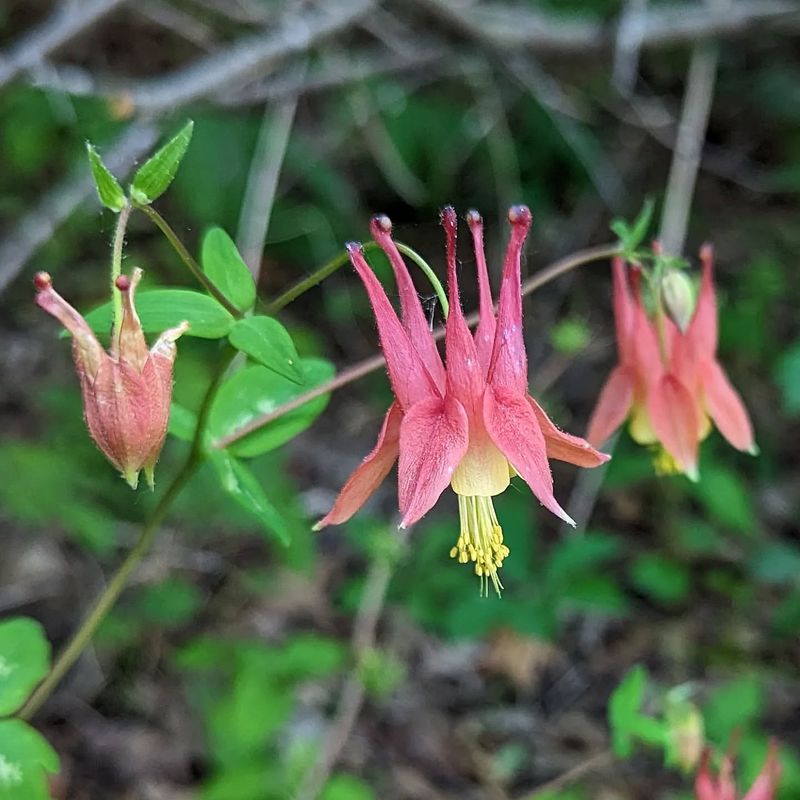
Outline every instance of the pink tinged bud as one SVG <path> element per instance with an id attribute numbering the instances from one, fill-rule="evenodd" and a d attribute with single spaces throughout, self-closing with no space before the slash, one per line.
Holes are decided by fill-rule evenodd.
<path id="1" fill-rule="evenodd" d="M 73 337 L 73 354 L 82 392 L 85 418 L 90 435 L 109 461 L 118 469 L 132 488 L 137 488 L 140 470 L 144 469 L 148 484 L 153 487 L 155 466 L 166 435 L 172 391 L 172 374 L 176 351 L 175 341 L 190 327 L 185 322 L 163 333 L 148 351 L 134 303 L 135 289 L 143 273 L 137 268 L 131 278 L 120 276 L 115 283 L 123 298 L 121 323 L 112 333 L 110 351 L 106 353 L 82 316 L 54 290 L 49 275 L 38 273 L 34 280 L 37 304 L 60 321 Z"/>

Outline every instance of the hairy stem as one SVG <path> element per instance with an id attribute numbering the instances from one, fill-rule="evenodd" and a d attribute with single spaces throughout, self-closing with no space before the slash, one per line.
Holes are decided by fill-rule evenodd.
<path id="1" fill-rule="evenodd" d="M 195 278 L 208 292 L 218 302 L 237 319 L 243 318 L 243 314 L 206 275 L 172 228 L 162 215 L 149 205 L 138 205 L 134 206 L 146 215 L 159 229 Z"/>
<path id="2" fill-rule="evenodd" d="M 318 285 L 328 277 L 349 262 L 349 255 L 345 252 L 334 257 L 317 270 L 299 281 L 266 305 L 265 309 L 268 314 L 275 314 L 306 292 Z M 449 309 L 446 294 L 442 285 L 432 269 L 419 254 L 407 245 L 400 243 L 396 243 L 399 250 L 413 261 L 423 272 L 430 282 L 438 298 L 446 318 Z M 379 249 L 377 243 L 370 241 L 363 245 L 364 252 L 368 252 L 372 250 Z"/>
<path id="3" fill-rule="evenodd" d="M 205 394 L 198 416 L 198 420 L 189 454 L 143 527 L 136 543 L 112 577 L 67 645 L 57 658 L 48 674 L 14 716 L 28 721 L 43 705 L 88 645 L 99 626 L 117 601 L 133 573 L 151 547 L 157 533 L 173 503 L 203 460 L 202 435 L 213 398 L 235 353 L 231 350 L 220 363 Z"/>
<path id="4" fill-rule="evenodd" d="M 111 273 L 111 293 L 113 301 L 113 309 L 114 331 L 119 330 L 122 320 L 122 295 L 116 288 L 116 280 L 121 274 L 122 261 L 125 235 L 132 208 L 130 204 L 126 202 L 119 214 L 112 244 Z"/>

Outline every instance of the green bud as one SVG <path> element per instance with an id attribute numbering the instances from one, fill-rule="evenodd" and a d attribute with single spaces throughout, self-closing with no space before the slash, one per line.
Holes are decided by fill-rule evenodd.
<path id="1" fill-rule="evenodd" d="M 695 291 L 691 281 L 682 270 L 671 268 L 666 271 L 662 279 L 661 288 L 663 301 L 666 311 L 682 332 L 686 330 L 694 312 L 695 304 Z"/>

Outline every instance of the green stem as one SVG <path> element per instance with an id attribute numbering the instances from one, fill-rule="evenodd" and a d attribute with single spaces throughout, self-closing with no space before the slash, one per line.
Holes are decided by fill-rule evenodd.
<path id="1" fill-rule="evenodd" d="M 131 204 L 126 202 L 119 213 L 115 230 L 112 247 L 111 272 L 111 293 L 113 301 L 114 325 L 114 330 L 118 332 L 122 321 L 122 295 L 116 288 L 116 280 L 121 274 L 122 261 L 126 229 L 132 209 Z"/>
<path id="2" fill-rule="evenodd" d="M 206 275 L 198 263 L 192 256 L 169 224 L 162 215 L 149 205 L 136 204 L 135 208 L 145 214 L 159 229 L 198 282 L 230 313 L 237 319 L 243 318 L 243 314 Z"/>
<path id="3" fill-rule="evenodd" d="M 431 268 L 418 253 L 406 245 L 398 242 L 396 245 L 399 251 L 414 261 L 427 277 L 435 291 L 443 312 L 445 319 L 449 316 L 449 305 L 446 293 L 440 281 Z"/>
<path id="4" fill-rule="evenodd" d="M 349 257 L 347 253 L 342 253 L 329 261 L 317 270 L 299 281 L 268 304 L 265 309 L 268 314 L 274 314 L 281 310 L 309 290 L 316 286 L 343 266 L 348 263 Z M 432 269 L 420 255 L 406 244 L 396 243 L 399 251 L 411 259 L 424 273 L 433 286 L 446 317 L 449 311 L 449 306 L 444 288 Z M 376 242 L 371 241 L 362 246 L 365 252 L 379 248 Z"/>
<path id="5" fill-rule="evenodd" d="M 197 425 L 189 454 L 144 525 L 136 543 L 110 580 L 65 648 L 59 655 L 48 674 L 14 716 L 24 720 L 30 720 L 52 693 L 92 639 L 97 629 L 115 604 L 141 560 L 149 550 L 162 523 L 173 503 L 203 460 L 203 433 L 212 401 L 230 363 L 235 355 L 232 349 L 219 365 L 205 394 L 198 416 Z"/>

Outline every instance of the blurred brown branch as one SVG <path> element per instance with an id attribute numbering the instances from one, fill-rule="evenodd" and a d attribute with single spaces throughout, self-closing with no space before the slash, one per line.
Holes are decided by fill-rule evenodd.
<path id="1" fill-rule="evenodd" d="M 35 67 L 54 51 L 79 34 L 93 26 L 100 19 L 123 4 L 127 0 L 86 0 L 80 3 L 70 2 L 60 4 L 60 10 L 44 23 L 22 38 L 4 53 L 0 53 L 0 88 L 22 72 Z"/>
<path id="2" fill-rule="evenodd" d="M 599 21 L 576 21 L 555 17 L 524 6 L 508 6 L 497 3 L 468 3 L 463 0 L 414 0 L 418 5 L 460 27 L 463 31 L 503 48 L 521 48 L 539 51 L 582 53 L 613 48 L 617 38 L 614 26 L 608 26 Z M 704 38 L 737 35 L 756 25 L 775 20 L 786 22 L 787 15 L 793 17 L 796 24 L 800 13 L 800 4 L 792 0 L 743 0 L 732 4 L 728 10 L 699 6 L 693 3 L 678 3 L 649 9 L 641 16 L 639 45 L 644 48 L 691 42 Z"/>
<path id="3" fill-rule="evenodd" d="M 380 10 L 373 0 L 332 0 L 314 4 L 286 3 L 281 14 L 252 22 L 262 28 L 219 48 L 184 67 L 144 80 L 130 80 L 123 76 L 100 76 L 79 68 L 46 63 L 46 56 L 76 33 L 89 27 L 101 16 L 121 4 L 124 0 L 93 0 L 56 26 L 53 20 L 31 34 L 0 59 L 0 85 L 26 70 L 33 84 L 71 94 L 102 96 L 113 102 L 122 100 L 131 113 L 160 114 L 203 98 L 226 104 L 258 102 L 291 92 L 297 93 L 356 81 L 368 74 L 407 70 L 441 60 L 444 71 L 450 44 L 426 21 L 413 17 L 393 31 L 392 40 L 404 47 L 391 49 L 381 40 L 381 53 L 377 60 L 359 43 L 347 48 L 355 67 L 336 77 L 310 70 L 306 81 L 274 74 L 283 63 L 307 54 L 326 39 L 364 26 L 374 39 L 388 19 L 409 13 L 407 5 L 388 0 Z M 523 6 L 453 0 L 415 0 L 416 9 L 489 48 L 502 51 L 506 59 L 538 53 L 590 54 L 617 48 L 628 21 L 624 13 L 616 24 L 560 18 Z M 643 10 L 637 17 L 637 48 L 642 49 L 738 35 L 770 22 L 782 35 L 800 29 L 800 2 L 796 0 L 738 0 L 727 10 L 684 3 Z M 169 3 L 160 0 L 155 20 L 174 31 L 176 14 L 168 14 Z M 396 41 L 405 29 L 415 34 L 407 43 Z M 418 45 L 417 33 L 425 30 L 424 48 Z M 383 13 L 378 25 L 373 15 Z M 181 19 L 188 16 L 185 10 L 179 11 Z M 518 62 L 527 74 L 526 64 Z"/>

